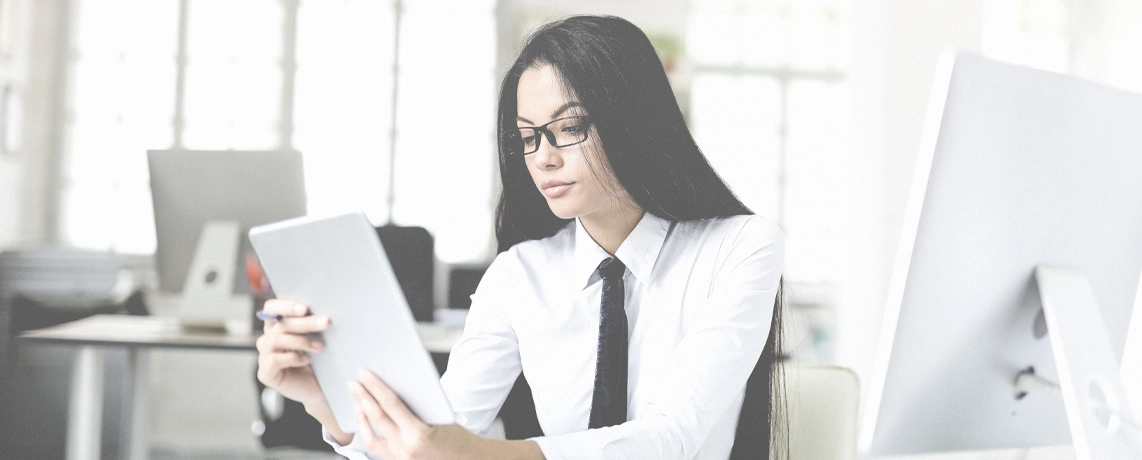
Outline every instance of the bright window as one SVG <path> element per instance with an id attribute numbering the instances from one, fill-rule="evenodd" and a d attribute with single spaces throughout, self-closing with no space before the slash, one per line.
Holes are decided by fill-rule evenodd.
<path id="1" fill-rule="evenodd" d="M 63 231 L 65 240 L 81 246 L 140 253 L 153 252 L 155 244 L 145 153 L 147 149 L 238 150 L 298 149 L 304 155 L 309 212 L 317 214 L 363 209 L 377 225 L 384 222 L 427 227 L 436 237 L 438 257 L 446 261 L 471 261 L 490 256 L 494 162 L 495 46 L 494 0 L 433 2 L 426 0 L 400 1 L 399 76 L 393 83 L 398 4 L 364 0 L 245 0 L 185 0 L 185 10 L 178 0 L 77 0 L 75 52 L 71 68 L 72 86 L 64 149 Z M 178 61 L 179 49 L 185 49 L 185 62 Z"/>
<path id="2" fill-rule="evenodd" d="M 186 82 L 183 114 L 185 126 L 181 145 L 192 150 L 270 150 L 279 146 L 280 107 L 283 99 L 282 89 L 283 29 L 284 3 L 277 0 L 189 0 L 188 9 Z"/>
<path id="3" fill-rule="evenodd" d="M 362 210 L 375 220 L 382 223 L 389 211 L 386 197 L 389 189 L 392 113 L 394 18 L 393 6 L 387 2 L 318 1 L 302 2 L 298 17 L 297 63 L 293 145 L 304 154 L 307 185 L 308 211 L 314 214 L 329 214 L 345 211 Z"/>
<path id="4" fill-rule="evenodd" d="M 689 105 L 694 136 L 710 161 L 742 201 L 757 213 L 774 219 L 785 229 L 787 240 L 786 274 L 788 279 L 826 283 L 839 281 L 838 259 L 845 251 L 837 235 L 853 210 L 846 206 L 847 169 L 851 105 L 845 70 L 849 59 L 847 44 L 847 2 L 840 0 L 797 1 L 789 0 L 761 1 L 726 0 L 692 2 L 686 52 L 693 69 Z"/>
<path id="5" fill-rule="evenodd" d="M 401 80 L 397 106 L 398 132 L 396 148 L 393 206 L 393 219 L 397 224 L 425 226 L 436 238 L 436 252 L 443 261 L 481 260 L 493 254 L 492 184 L 497 182 L 495 144 L 495 111 L 498 89 L 494 72 L 496 34 L 493 10 L 494 0 L 451 0 L 447 2 L 410 2 L 405 6 L 400 55 Z"/>
<path id="6" fill-rule="evenodd" d="M 64 142 L 65 160 L 61 213 L 63 236 L 75 245 L 100 248 L 112 247 L 127 252 L 151 252 L 155 244 L 146 163 L 146 150 L 172 147 L 178 16 L 178 2 L 174 0 L 100 0 L 78 2 L 78 28 L 71 76 L 74 86 Z"/>

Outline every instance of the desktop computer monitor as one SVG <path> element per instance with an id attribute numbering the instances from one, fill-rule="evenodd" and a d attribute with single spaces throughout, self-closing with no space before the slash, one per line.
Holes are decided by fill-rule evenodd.
<path id="1" fill-rule="evenodd" d="M 298 151 L 221 151 L 151 150 L 148 155 L 157 244 L 155 257 L 161 290 L 170 293 L 181 293 L 204 226 L 210 221 L 231 221 L 238 225 L 241 253 L 252 253 L 246 234 L 250 227 L 306 215 L 306 201 L 302 156 Z M 236 268 L 235 288 L 245 293 L 245 270 Z M 238 256 L 237 263 L 242 264 L 244 259 Z"/>
<path id="2" fill-rule="evenodd" d="M 1118 370 L 1142 270 L 1142 96 L 1047 72 L 1023 68 L 965 54 L 944 56 L 934 84 L 925 133 L 888 297 L 880 352 L 870 383 L 860 448 L 871 456 L 1071 444 L 1075 427 L 1072 400 L 1083 410 L 1097 410 L 1080 374 L 1059 371 L 1103 360 L 1110 385 L 1097 391 L 1121 387 Z M 1053 319 L 1047 301 L 1041 301 L 1042 267 L 1064 267 L 1089 281 L 1090 305 L 1067 301 L 1061 303 L 1086 309 L 1071 312 L 1071 317 L 1092 326 L 1087 333 L 1058 338 L 1074 321 Z M 1025 391 L 1014 382 L 1028 372 L 1048 385 L 1048 391 Z M 1096 343 L 1102 335 L 1106 352 L 1084 354 L 1083 348 Z M 1137 427 L 1116 427 L 1135 441 Z M 1063 341 L 1071 352 L 1058 360 Z"/>

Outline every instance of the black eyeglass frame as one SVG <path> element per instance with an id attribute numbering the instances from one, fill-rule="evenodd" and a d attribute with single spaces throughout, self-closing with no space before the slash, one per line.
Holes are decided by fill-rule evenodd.
<path id="1" fill-rule="evenodd" d="M 519 127 L 508 130 L 501 134 L 501 141 L 509 143 L 513 141 L 510 136 L 520 136 L 518 142 L 522 143 L 523 135 L 522 130 L 531 130 L 540 138 L 546 138 L 551 145 L 557 148 L 567 147 L 580 144 L 588 140 L 589 136 L 589 128 L 591 124 L 590 117 L 585 115 L 575 115 L 556 119 L 542 125 L 533 127 Z M 552 124 L 570 119 L 580 119 L 584 126 L 583 131 L 583 139 L 565 144 L 558 144 L 556 141 L 556 134 L 546 128 Z M 522 146 L 517 153 L 514 148 L 509 150 L 512 155 L 529 155 L 538 151 L 543 141 L 537 140 L 534 149 L 527 152 L 523 152 L 524 148 Z"/>

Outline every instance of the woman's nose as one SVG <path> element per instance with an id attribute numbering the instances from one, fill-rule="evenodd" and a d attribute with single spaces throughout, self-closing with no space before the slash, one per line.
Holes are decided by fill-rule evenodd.
<path id="1" fill-rule="evenodd" d="M 544 136 L 537 151 L 530 156 L 534 167 L 541 169 L 550 169 L 562 166 L 562 159 L 558 148 Z"/>

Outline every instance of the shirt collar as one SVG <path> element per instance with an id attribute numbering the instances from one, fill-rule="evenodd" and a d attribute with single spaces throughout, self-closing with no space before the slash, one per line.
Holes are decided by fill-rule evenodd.
<path id="1" fill-rule="evenodd" d="M 643 216 L 617 250 L 615 255 L 637 279 L 644 281 L 648 280 L 666 237 L 672 226 L 671 222 L 645 212 Z M 585 230 L 580 221 L 575 219 L 574 251 L 575 255 L 571 276 L 573 280 L 582 280 L 582 287 L 590 282 L 598 266 L 602 261 L 611 256 L 596 243 Z"/>

